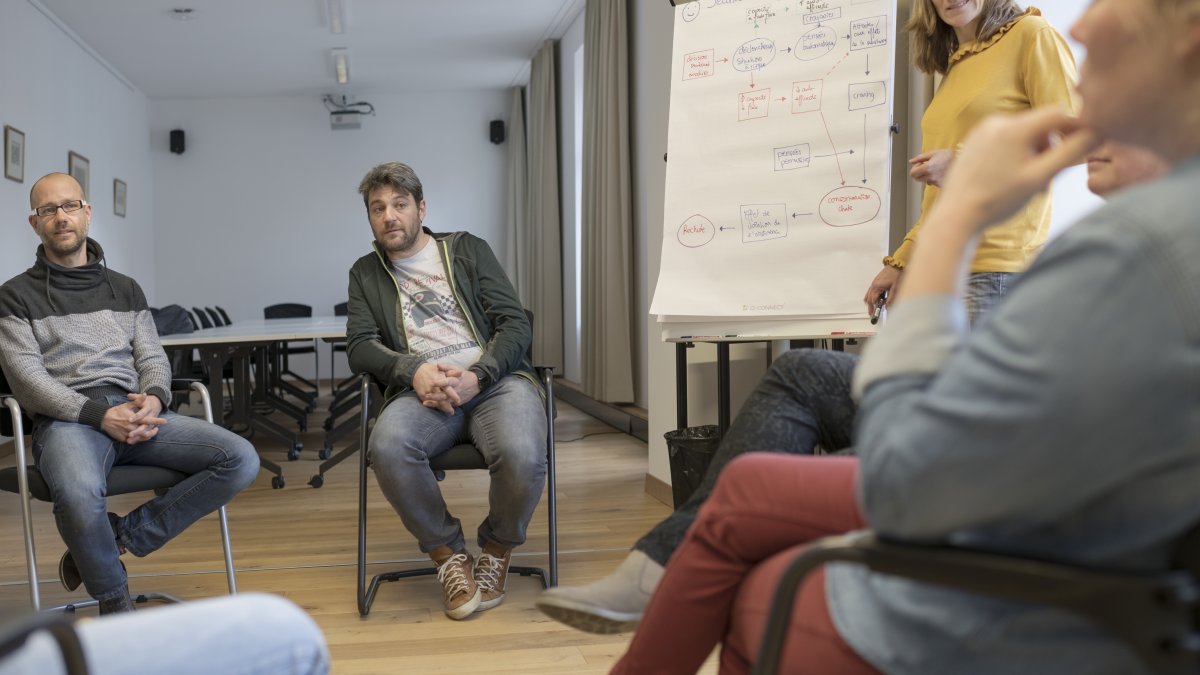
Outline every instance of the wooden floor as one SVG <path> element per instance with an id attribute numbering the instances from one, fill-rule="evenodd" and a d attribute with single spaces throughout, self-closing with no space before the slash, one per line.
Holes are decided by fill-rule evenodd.
<path id="1" fill-rule="evenodd" d="M 431 576 L 383 584 L 369 617 L 360 619 L 356 606 L 357 455 L 331 471 L 319 490 L 306 484 L 320 462 L 315 453 L 322 445 L 325 397 L 311 416 L 300 460 L 288 463 L 284 444 L 261 436 L 251 439 L 263 455 L 283 465 L 287 487 L 273 491 L 267 471 L 229 505 L 229 517 L 240 591 L 266 591 L 286 596 L 309 612 L 326 634 L 335 673 L 605 673 L 626 648 L 630 635 L 598 636 L 572 630 L 545 617 L 532 604 L 541 587 L 535 579 L 509 577 L 507 600 L 501 606 L 463 621 L 452 621 L 442 613 L 440 587 Z M 647 445 L 563 404 L 555 424 L 558 457 L 559 579 L 562 584 L 585 582 L 610 572 L 639 536 L 669 512 L 666 506 L 643 493 Z M 192 599 L 225 593 L 225 582 L 215 515 L 199 522 L 161 550 L 143 559 L 125 556 L 133 592 L 162 591 Z M 367 575 L 427 563 L 370 477 Z M 0 615 L 29 607 L 18 498 L 5 492 L 0 501 Z M 34 502 L 43 605 L 51 605 L 85 598 L 65 591 L 57 581 L 56 566 L 63 549 L 48 504 Z M 472 549 L 475 529 L 486 513 L 486 472 L 451 472 L 441 486 L 452 512 L 462 520 Z M 529 528 L 527 544 L 514 554 L 514 564 L 546 565 L 547 521 L 543 502 Z M 111 499 L 109 509 L 125 513 L 145 497 L 127 496 Z M 0 467 L 15 462 L 11 444 L 0 446 Z M 701 672 L 717 672 L 712 657 Z"/>

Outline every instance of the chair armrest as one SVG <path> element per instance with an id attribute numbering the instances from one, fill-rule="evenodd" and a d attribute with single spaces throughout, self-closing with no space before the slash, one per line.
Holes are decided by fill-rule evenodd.
<path id="1" fill-rule="evenodd" d="M 796 593 L 805 576 L 824 563 L 835 561 L 860 563 L 877 572 L 1015 601 L 1052 606 L 1074 612 L 1090 620 L 1126 642 L 1156 673 L 1195 672 L 1200 643 L 1194 622 L 1200 602 L 1200 587 L 1194 574 L 1181 570 L 1158 573 L 1140 573 L 1099 569 L 949 546 L 903 543 L 881 539 L 871 532 L 861 531 L 819 540 L 796 557 L 785 571 L 774 599 L 754 674 L 776 673 Z"/>
<path id="2" fill-rule="evenodd" d="M 68 675 L 86 675 L 88 669 L 82 646 L 71 620 L 60 614 L 36 614 L 7 624 L 0 628 L 0 664 L 9 655 L 24 646 L 29 637 L 42 630 L 48 632 L 58 644 Z"/>

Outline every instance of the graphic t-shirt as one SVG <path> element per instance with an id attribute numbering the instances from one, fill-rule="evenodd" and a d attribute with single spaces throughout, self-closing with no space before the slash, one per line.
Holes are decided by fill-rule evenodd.
<path id="1" fill-rule="evenodd" d="M 400 322 L 407 338 L 410 353 L 430 363 L 449 363 L 466 370 L 478 360 L 483 352 L 472 334 L 464 313 L 454 296 L 435 242 L 431 239 L 420 252 L 406 259 L 388 261 L 399 286 L 402 310 Z"/>

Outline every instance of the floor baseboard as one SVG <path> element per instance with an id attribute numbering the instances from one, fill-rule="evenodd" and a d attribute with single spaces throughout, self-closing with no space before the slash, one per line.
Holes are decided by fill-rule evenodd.
<path id="1" fill-rule="evenodd" d="M 593 399 L 569 384 L 556 378 L 554 392 L 556 397 L 586 413 L 619 430 L 643 441 L 648 441 L 648 421 L 619 407 Z"/>
<path id="2" fill-rule="evenodd" d="M 674 499 L 672 487 L 671 485 L 652 475 L 646 473 L 645 480 L 645 491 L 648 495 L 661 502 L 672 509 L 674 508 Z"/>

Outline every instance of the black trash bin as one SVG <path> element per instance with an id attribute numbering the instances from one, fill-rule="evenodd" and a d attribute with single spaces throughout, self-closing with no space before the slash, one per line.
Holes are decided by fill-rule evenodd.
<path id="1" fill-rule="evenodd" d="M 721 436 L 718 425 L 704 425 L 673 430 L 664 434 L 668 449 L 672 482 L 674 508 L 678 509 L 692 494 L 699 486 L 717 449 Z"/>

